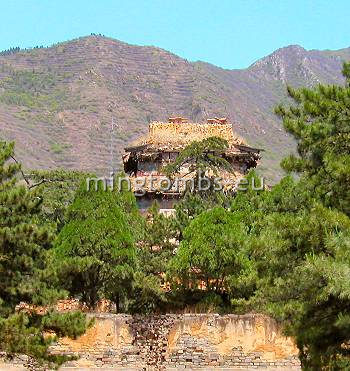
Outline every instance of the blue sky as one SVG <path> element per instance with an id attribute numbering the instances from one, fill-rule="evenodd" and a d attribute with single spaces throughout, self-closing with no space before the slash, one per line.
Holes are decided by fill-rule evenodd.
<path id="1" fill-rule="evenodd" d="M 350 12 L 350 0 L 192 0 L 143 0 L 92 0 L 44 0 L 0 0 L 1 21 L 0 26 L 0 51 L 14 46 L 29 47 L 40 45 L 45 46 L 93 33 L 100 33 L 133 44 L 159 46 L 191 61 L 200 60 L 212 63 L 225 68 L 245 68 L 258 59 L 281 47 L 292 44 L 298 44 L 308 49 L 340 49 L 350 45 L 348 20 Z"/>

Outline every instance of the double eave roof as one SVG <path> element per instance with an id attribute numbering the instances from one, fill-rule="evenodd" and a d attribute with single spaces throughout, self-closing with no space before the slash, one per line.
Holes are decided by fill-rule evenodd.
<path id="1" fill-rule="evenodd" d="M 167 145 L 160 145 L 146 144 L 142 144 L 142 145 L 126 147 L 125 150 L 127 153 L 134 154 L 144 153 L 145 154 L 151 154 L 167 152 L 177 153 L 181 151 L 186 145 L 180 145 L 176 146 L 172 145 L 171 146 Z M 222 152 L 228 155 L 253 154 L 259 154 L 263 149 L 251 147 L 245 145 L 233 144 Z"/>

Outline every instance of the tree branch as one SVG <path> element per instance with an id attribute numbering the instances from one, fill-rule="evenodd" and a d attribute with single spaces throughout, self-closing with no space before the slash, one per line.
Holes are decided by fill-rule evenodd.
<path id="1" fill-rule="evenodd" d="M 10 156 L 13 160 L 15 163 L 19 165 L 19 171 L 20 171 L 23 178 L 28 186 L 30 185 L 30 183 L 26 177 L 21 167 L 21 165 L 13 155 L 10 155 Z"/>
<path id="2" fill-rule="evenodd" d="M 55 180 L 48 179 L 44 178 L 39 181 L 36 183 L 31 184 L 27 177 L 23 171 L 21 167 L 21 165 L 16 158 L 12 155 L 10 155 L 10 156 L 14 162 L 20 166 L 19 169 L 20 172 L 24 181 L 25 181 L 28 187 L 28 189 L 31 189 L 44 183 L 51 183 L 64 181 L 63 179 Z"/>

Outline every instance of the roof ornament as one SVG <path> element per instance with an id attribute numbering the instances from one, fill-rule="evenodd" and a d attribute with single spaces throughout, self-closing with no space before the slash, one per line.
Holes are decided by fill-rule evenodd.
<path id="1" fill-rule="evenodd" d="M 168 123 L 173 123 L 178 124 L 187 123 L 189 122 L 188 119 L 180 116 L 175 116 L 173 117 L 169 117 L 168 121 L 170 122 Z"/>
<path id="2" fill-rule="evenodd" d="M 226 124 L 228 123 L 228 119 L 226 117 L 220 118 L 217 117 L 213 118 L 207 119 L 207 123 L 212 124 Z"/>

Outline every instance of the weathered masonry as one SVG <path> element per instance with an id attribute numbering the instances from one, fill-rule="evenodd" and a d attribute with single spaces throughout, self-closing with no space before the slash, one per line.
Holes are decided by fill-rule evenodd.
<path id="1" fill-rule="evenodd" d="M 106 365 L 125 366 L 139 370 L 146 369 L 160 369 L 203 368 L 210 369 L 222 367 L 273 367 L 283 370 L 299 369 L 298 352 L 292 340 L 283 336 L 276 322 L 270 318 L 260 315 L 251 314 L 243 315 L 229 315 L 201 314 L 178 315 L 172 314 L 148 316 L 138 316 L 102 314 L 96 317 L 96 326 L 76 341 L 62 339 L 56 346 L 56 351 L 72 352 L 81 356 L 81 360 L 70 364 L 75 366 L 82 365 L 93 367 Z"/>
<path id="2" fill-rule="evenodd" d="M 51 348 L 52 352 L 71 354 L 79 356 L 79 360 L 67 363 L 63 369 L 70 367 L 82 370 L 100 367 L 121 370 L 164 370 L 199 369 L 207 371 L 224 369 L 225 371 L 238 369 L 249 370 L 257 369 L 283 371 L 300 370 L 300 365 L 297 357 L 298 351 L 292 339 L 283 336 L 277 323 L 271 318 L 257 314 L 236 315 L 196 314 L 171 314 L 147 316 L 134 316 L 118 314 L 99 313 L 94 315 L 96 319 L 94 326 L 76 340 L 64 338 Z"/>

